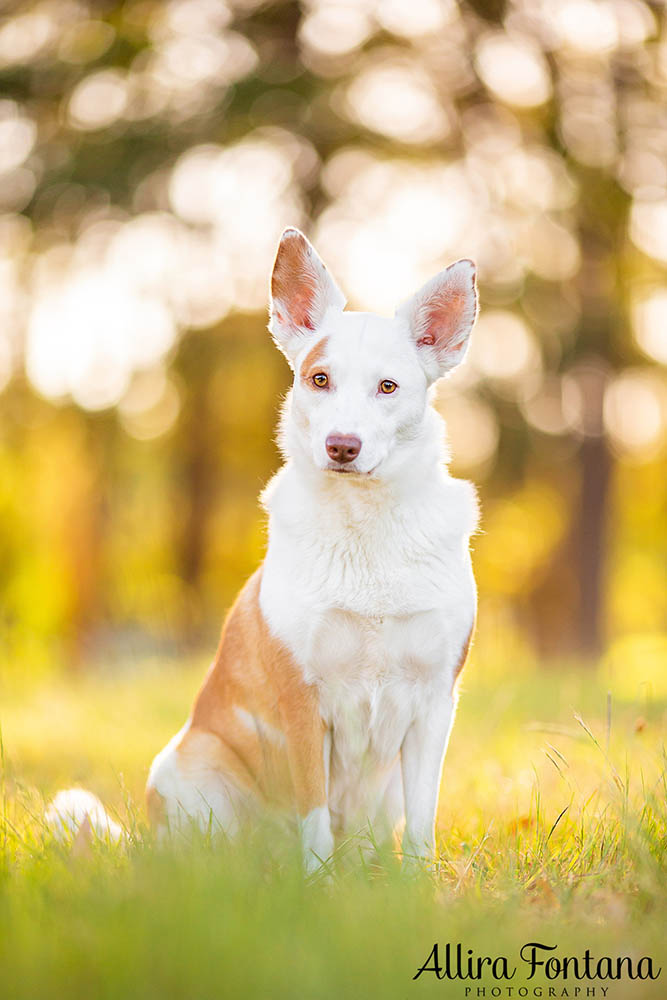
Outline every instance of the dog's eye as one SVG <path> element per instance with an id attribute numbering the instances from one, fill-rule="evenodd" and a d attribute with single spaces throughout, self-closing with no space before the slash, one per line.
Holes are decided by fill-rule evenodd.
<path id="1" fill-rule="evenodd" d="M 398 387 L 396 383 L 391 380 L 385 379 L 380 382 L 379 387 L 379 391 L 384 394 L 389 394 L 394 392 Z"/>
<path id="2" fill-rule="evenodd" d="M 324 373 L 317 373 L 312 376 L 312 381 L 314 385 L 320 388 L 323 388 L 327 386 L 329 381 L 328 376 Z"/>

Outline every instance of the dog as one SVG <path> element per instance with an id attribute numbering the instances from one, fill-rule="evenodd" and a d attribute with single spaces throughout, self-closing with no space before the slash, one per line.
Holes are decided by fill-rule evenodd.
<path id="1" fill-rule="evenodd" d="M 279 423 L 279 445 L 286 462 L 261 494 L 270 529 L 264 562 L 244 585 L 223 626 L 218 650 L 184 727 L 153 760 L 146 788 L 149 817 L 160 835 L 194 824 L 234 835 L 254 815 L 266 809 L 287 810 L 298 818 L 305 870 L 311 872 L 332 855 L 338 840 L 371 827 L 375 841 L 389 841 L 404 819 L 403 857 L 434 857 L 435 821 L 443 761 L 455 711 L 458 678 L 467 656 L 476 617 L 476 591 L 468 543 L 478 521 L 475 488 L 447 474 L 443 421 L 429 404 L 429 387 L 463 361 L 478 309 L 475 263 L 463 258 L 439 273 L 389 318 L 345 310 L 345 298 L 305 235 L 289 227 L 280 239 L 271 278 L 269 330 L 295 375 Z"/>

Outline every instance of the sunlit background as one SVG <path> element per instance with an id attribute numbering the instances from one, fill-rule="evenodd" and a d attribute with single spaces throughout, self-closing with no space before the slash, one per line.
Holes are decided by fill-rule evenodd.
<path id="1" fill-rule="evenodd" d="M 477 259 L 482 308 L 468 364 L 438 388 L 437 403 L 449 427 L 453 472 L 477 482 L 483 502 L 482 532 L 473 543 L 481 600 L 478 651 L 543 661 L 603 657 L 620 675 L 630 662 L 655 675 L 666 660 L 667 340 L 667 36 L 664 4 L 639 0 L 309 0 L 303 3 L 248 0 L 140 0 L 125 2 L 27 1 L 2 5 L 0 48 L 0 636 L 3 671 L 114 666 L 213 644 L 225 608 L 264 550 L 264 528 L 254 497 L 279 462 L 272 431 L 289 372 L 266 333 L 267 282 L 277 239 L 285 224 L 299 225 L 313 240 L 356 308 L 388 314 L 432 274 L 461 255 Z"/>

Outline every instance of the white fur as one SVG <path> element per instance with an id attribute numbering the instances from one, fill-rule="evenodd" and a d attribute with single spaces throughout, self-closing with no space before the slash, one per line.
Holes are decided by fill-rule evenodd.
<path id="1" fill-rule="evenodd" d="M 70 788 L 58 792 L 47 808 L 45 815 L 45 822 L 60 840 L 76 834 L 87 817 L 91 829 L 98 838 L 119 841 L 123 835 L 122 827 L 109 816 L 100 800 L 90 791 L 80 788 Z"/>
<path id="2" fill-rule="evenodd" d="M 330 814 L 328 806 L 321 806 L 313 809 L 300 821 L 300 831 L 302 842 L 304 846 L 304 865 L 306 872 L 311 873 L 319 869 L 322 863 L 327 861 L 333 852 L 334 846 L 334 839 L 331 831 Z"/>

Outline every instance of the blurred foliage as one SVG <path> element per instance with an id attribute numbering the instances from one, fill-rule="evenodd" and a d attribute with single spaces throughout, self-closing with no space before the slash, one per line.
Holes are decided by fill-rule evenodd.
<path id="1" fill-rule="evenodd" d="M 253 0 L 140 0 L 122 3 L 75 0 L 5 3 L 0 14 L 0 626 L 6 663 L 36 670 L 57 656 L 70 666 L 101 657 L 172 651 L 209 639 L 240 582 L 261 557 L 265 534 L 254 497 L 279 460 L 271 436 L 289 372 L 265 332 L 266 286 L 277 236 L 286 223 L 306 228 L 357 308 L 387 311 L 456 256 L 474 256 L 479 263 L 482 312 L 468 363 L 438 389 L 436 404 L 448 421 L 455 472 L 481 485 L 484 533 L 475 540 L 475 563 L 483 601 L 481 629 L 489 637 L 512 630 L 545 654 L 657 648 L 667 617 L 666 546 L 667 326 L 667 51 L 664 4 L 639 0 L 564 0 L 560 3 L 411 0 L 264 2 Z"/>

